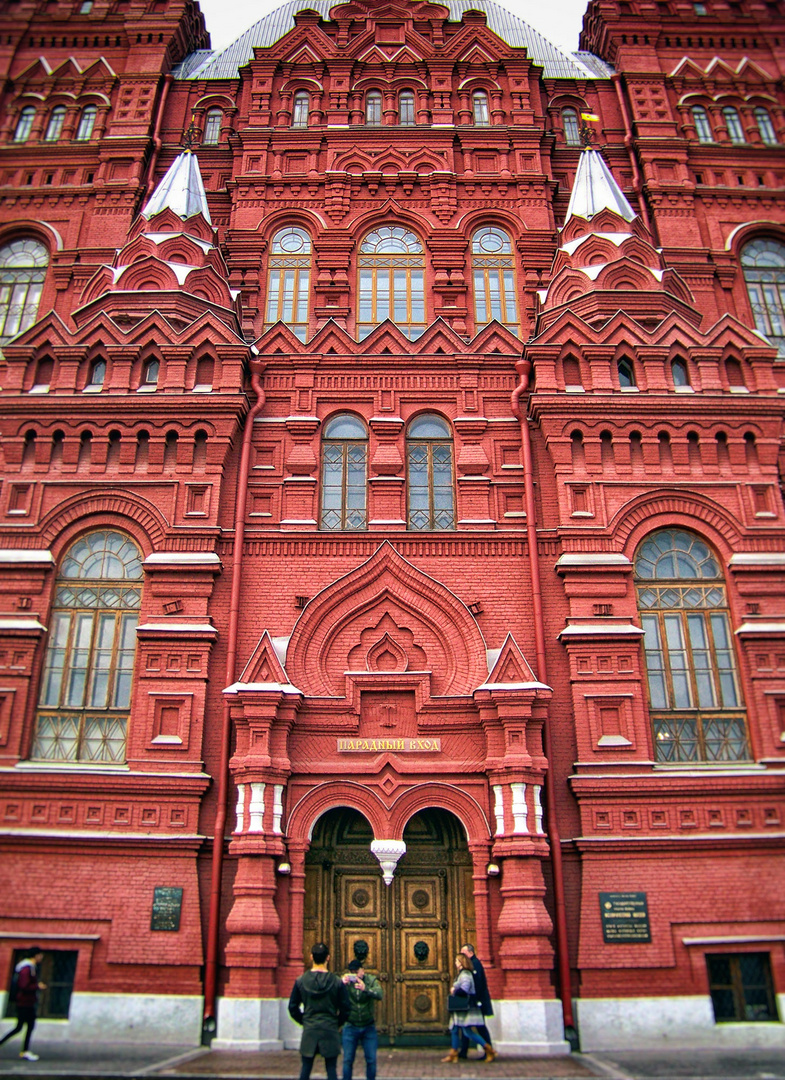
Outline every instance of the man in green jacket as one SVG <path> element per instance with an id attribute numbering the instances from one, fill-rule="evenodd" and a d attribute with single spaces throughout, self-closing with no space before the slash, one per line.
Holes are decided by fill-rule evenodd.
<path id="1" fill-rule="evenodd" d="M 353 1065 L 358 1045 L 362 1042 L 365 1058 L 367 1080 L 375 1080 L 378 1043 L 378 1038 L 375 1022 L 375 1011 L 376 1001 L 381 1000 L 383 995 L 382 987 L 376 977 L 365 971 L 359 959 L 353 959 L 348 966 L 348 971 L 343 977 L 343 982 L 348 988 L 350 1006 L 348 1019 L 342 1030 L 343 1062 L 343 1080 L 352 1080 Z"/>
<path id="2" fill-rule="evenodd" d="M 303 1026 L 300 1050 L 302 1064 L 299 1080 L 309 1080 L 316 1052 L 321 1053 L 325 1059 L 327 1080 L 337 1080 L 336 1064 L 341 1045 L 340 1028 L 349 1014 L 349 995 L 346 987 L 340 978 L 328 971 L 329 951 L 325 944 L 319 943 L 312 947 L 312 968 L 296 980 L 289 1000 L 288 1011 L 294 1021 Z"/>

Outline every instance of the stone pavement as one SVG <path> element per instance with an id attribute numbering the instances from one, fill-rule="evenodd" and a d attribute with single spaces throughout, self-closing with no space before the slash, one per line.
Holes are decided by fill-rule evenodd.
<path id="1" fill-rule="evenodd" d="M 432 1048 L 384 1048 L 379 1051 L 378 1080 L 475 1080 L 492 1077 L 501 1080 L 582 1080 L 594 1077 L 612 1080 L 785 1080 L 785 1055 L 782 1051 L 757 1049 L 739 1050 L 678 1050 L 600 1053 L 542 1058 L 512 1058 L 504 1055 L 488 1066 L 474 1059 L 454 1065 L 439 1062 L 446 1051 Z M 18 1056 L 22 1041 L 15 1039 L 0 1048 L 0 1078 L 28 1075 L 38 1080 L 173 1080 L 293 1080 L 299 1074 L 299 1056 L 295 1051 L 267 1052 L 247 1052 L 170 1046 L 110 1043 L 78 1044 L 33 1037 L 33 1048 L 40 1056 L 39 1062 L 23 1062 Z M 325 1080 L 323 1061 L 318 1057 L 312 1075 L 313 1080 Z M 354 1070 L 355 1080 L 365 1080 L 364 1064 L 361 1053 Z"/>

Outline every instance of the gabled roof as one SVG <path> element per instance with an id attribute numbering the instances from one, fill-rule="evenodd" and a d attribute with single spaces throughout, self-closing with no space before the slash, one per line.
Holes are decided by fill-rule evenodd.
<path id="1" fill-rule="evenodd" d="M 486 14 L 488 27 L 510 46 L 526 48 L 530 59 L 543 66 L 545 76 L 555 78 L 607 78 L 612 72 L 599 58 L 586 54 L 568 56 L 527 23 L 491 0 L 440 0 L 440 5 L 449 8 L 450 21 L 459 22 L 464 12 L 480 10 Z M 317 11 L 323 19 L 327 19 L 331 9 L 337 5 L 337 0 L 290 0 L 257 22 L 222 52 L 206 54 L 206 59 L 195 61 L 192 54 L 173 70 L 176 78 L 206 80 L 236 78 L 240 67 L 253 58 L 253 49 L 269 47 L 295 27 L 294 15 L 306 8 Z"/>

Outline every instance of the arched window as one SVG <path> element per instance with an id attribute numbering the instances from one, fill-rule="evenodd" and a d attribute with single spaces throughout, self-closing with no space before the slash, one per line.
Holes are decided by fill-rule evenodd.
<path id="1" fill-rule="evenodd" d="M 268 267 L 268 284 L 266 329 L 280 321 L 286 324 L 301 341 L 305 341 L 308 327 L 311 254 L 311 242 L 307 232 L 297 227 L 290 226 L 277 232 L 273 237 Z"/>
<path id="2" fill-rule="evenodd" d="M 56 582 L 31 758 L 39 760 L 122 763 L 124 759 L 143 571 L 140 551 L 134 542 L 118 531 L 103 530 L 90 533 L 76 541 L 66 553 Z"/>
<path id="3" fill-rule="evenodd" d="M 302 91 L 295 94 L 293 101 L 292 122 L 292 127 L 304 128 L 308 126 L 310 98 L 308 93 Z"/>
<path id="4" fill-rule="evenodd" d="M 364 529 L 367 525 L 367 478 L 368 436 L 366 427 L 358 418 L 350 414 L 342 414 L 331 419 L 324 428 L 322 443 L 322 495 L 321 528 L 327 530 L 345 530 Z"/>
<path id="5" fill-rule="evenodd" d="M 48 265 L 48 251 L 44 245 L 34 239 L 18 239 L 0 247 L 0 345 L 6 343 L 17 334 L 32 325 L 35 321 Z"/>
<path id="6" fill-rule="evenodd" d="M 513 255 L 510 237 L 503 231 L 494 227 L 485 227 L 474 233 L 472 240 L 472 263 L 475 300 L 475 311 L 476 329 L 480 329 L 495 319 L 504 325 L 514 334 L 519 334 Z"/>
<path id="7" fill-rule="evenodd" d="M 382 96 L 380 92 L 376 91 L 371 91 L 366 96 L 366 124 L 374 126 L 380 125 L 382 121 Z"/>
<path id="8" fill-rule="evenodd" d="M 671 364 L 671 371 L 674 385 L 676 388 L 683 387 L 687 387 L 690 385 L 689 374 L 686 362 L 680 358 L 675 358 Z"/>
<path id="9" fill-rule="evenodd" d="M 65 118 L 66 112 L 65 106 L 56 106 L 51 112 L 45 135 L 45 141 L 50 142 L 54 142 L 58 141 L 61 135 Z"/>
<path id="10" fill-rule="evenodd" d="M 698 141 L 702 143 L 711 143 L 714 141 L 713 134 L 708 115 L 705 108 L 701 106 L 694 106 L 691 111 Z"/>
<path id="11" fill-rule="evenodd" d="M 767 145 L 777 145 L 777 137 L 768 111 L 762 107 L 757 107 L 754 111 L 754 115 L 758 129 L 763 143 Z"/>
<path id="12" fill-rule="evenodd" d="M 97 108 L 93 105 L 88 105 L 83 109 L 75 137 L 77 141 L 89 141 L 92 135 L 93 130 L 97 114 Z"/>
<path id="13" fill-rule="evenodd" d="M 472 95 L 472 108 L 473 122 L 475 126 L 489 126 L 490 121 L 489 117 L 488 96 L 484 91 L 475 91 Z"/>
<path id="14" fill-rule="evenodd" d="M 729 107 L 725 107 L 722 111 L 729 137 L 732 143 L 737 144 L 742 144 L 746 142 L 744 133 L 738 112 L 735 108 Z"/>
<path id="15" fill-rule="evenodd" d="M 453 463 L 453 446 L 450 428 L 442 418 L 433 414 L 422 414 L 414 419 L 409 427 L 407 435 L 408 507 L 408 526 L 410 530 L 424 531 L 453 529 L 455 525 Z"/>
<path id="16" fill-rule="evenodd" d="M 417 338 L 425 329 L 424 270 L 424 256 L 422 242 L 411 232 L 398 226 L 383 226 L 366 235 L 360 247 L 359 264 L 359 308 L 358 335 L 361 340 L 377 325 L 389 318 L 411 339 Z"/>
<path id="17" fill-rule="evenodd" d="M 25 106 L 20 112 L 13 138 L 14 142 L 21 143 L 26 142 L 29 138 L 31 133 L 36 111 L 33 106 Z"/>
<path id="18" fill-rule="evenodd" d="M 219 108 L 213 108 L 208 111 L 205 118 L 204 129 L 202 141 L 203 145 L 217 145 L 220 140 L 223 117 L 223 111 Z"/>
<path id="19" fill-rule="evenodd" d="M 743 705 L 739 686 L 725 585 L 718 559 L 705 542 L 689 531 L 674 528 L 657 531 L 643 541 L 635 558 L 635 575 L 638 603 L 644 634 L 644 646 L 656 759 L 671 763 L 698 761 L 724 762 L 746 760 L 749 754 Z"/>
<path id="20" fill-rule="evenodd" d="M 741 264 L 757 330 L 764 334 L 778 349 L 780 357 L 785 357 L 785 243 L 770 237 L 765 237 L 753 241 L 745 245 L 741 253 Z"/>
<path id="21" fill-rule="evenodd" d="M 93 362 L 90 369 L 88 381 L 85 387 L 85 391 L 99 392 L 103 387 L 106 374 L 106 363 L 102 358 Z"/>
<path id="22" fill-rule="evenodd" d="M 630 360 L 623 358 L 617 362 L 617 368 L 620 388 L 623 390 L 636 388 L 636 384 L 633 365 Z"/>
<path id="23" fill-rule="evenodd" d="M 399 123 L 404 126 L 411 126 L 416 123 L 415 110 L 415 96 L 413 92 L 409 91 L 402 91 L 399 96 Z"/>
<path id="24" fill-rule="evenodd" d="M 571 108 L 563 108 L 561 115 L 565 141 L 569 145 L 581 145 L 581 140 L 580 127 L 577 113 L 575 109 Z"/>

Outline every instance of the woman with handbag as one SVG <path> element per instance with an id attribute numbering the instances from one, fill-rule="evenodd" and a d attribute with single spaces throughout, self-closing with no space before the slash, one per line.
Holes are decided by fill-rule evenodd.
<path id="1" fill-rule="evenodd" d="M 461 1032 L 472 1042 L 485 1051 L 485 1062 L 492 1062 L 496 1056 L 496 1051 L 473 1029 L 484 1023 L 484 1017 L 475 1000 L 475 990 L 472 963 L 465 955 L 459 953 L 456 957 L 455 962 L 458 974 L 452 986 L 448 1002 L 448 1008 L 450 1015 L 451 1050 L 441 1061 L 449 1063 L 458 1062 Z"/>

